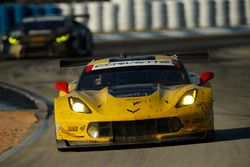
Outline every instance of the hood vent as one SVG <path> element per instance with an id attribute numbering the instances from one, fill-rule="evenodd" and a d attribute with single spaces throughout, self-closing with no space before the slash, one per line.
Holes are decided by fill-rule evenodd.
<path id="1" fill-rule="evenodd" d="M 141 85 L 141 84 L 139 85 L 127 85 L 112 87 L 109 88 L 108 92 L 115 97 L 135 97 L 144 96 L 148 96 L 154 93 L 157 89 L 157 85 L 155 84 L 145 84 Z"/>

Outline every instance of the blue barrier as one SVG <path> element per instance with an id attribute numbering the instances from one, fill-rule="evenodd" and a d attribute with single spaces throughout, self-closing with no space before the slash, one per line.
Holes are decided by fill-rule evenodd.
<path id="1" fill-rule="evenodd" d="M 6 32 L 9 32 L 14 26 L 15 28 L 14 12 L 14 11 L 11 4 L 3 4 L 1 5 L 0 6 L 0 34 L 2 34 Z"/>
<path id="2" fill-rule="evenodd" d="M 8 22 L 7 20 L 8 24 L 8 31 L 11 31 L 15 26 L 15 11 L 13 7 L 13 4 L 9 4 L 8 6 L 7 4 L 7 16 Z"/>
<path id="3" fill-rule="evenodd" d="M 61 10 L 58 8 L 52 5 L 46 4 L 47 5 L 43 5 L 42 7 L 44 11 L 44 14 L 47 15 L 60 15 L 61 14 Z"/>
<path id="4" fill-rule="evenodd" d="M 8 31 L 9 26 L 8 21 L 8 14 L 7 10 L 8 10 L 7 4 L 4 4 L 0 5 L 0 34 L 4 34 L 3 33 Z"/>
<path id="5" fill-rule="evenodd" d="M 12 31 L 11 30 L 11 29 L 17 26 L 21 21 L 24 17 L 31 16 L 51 15 L 59 15 L 61 14 L 61 10 L 53 5 L 48 4 L 44 5 L 33 5 L 35 4 L 27 5 L 19 3 L 4 3 L 0 5 L 0 35 L 6 32 Z"/>
<path id="6" fill-rule="evenodd" d="M 16 26 L 21 22 L 24 17 L 28 15 L 27 12 L 26 14 L 27 9 L 26 5 L 20 4 L 15 4 L 14 3 L 13 8 L 15 12 L 14 13 L 14 17 L 15 21 L 14 19 L 15 25 L 13 26 Z"/>
<path id="7" fill-rule="evenodd" d="M 42 9 L 41 6 L 35 5 L 29 5 L 29 7 L 31 10 L 32 16 L 40 16 L 44 14 Z"/>

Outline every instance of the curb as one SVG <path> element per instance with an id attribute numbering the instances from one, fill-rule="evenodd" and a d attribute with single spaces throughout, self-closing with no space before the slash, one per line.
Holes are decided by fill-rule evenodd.
<path id="1" fill-rule="evenodd" d="M 31 100 L 34 101 L 38 109 L 37 110 L 34 115 L 38 118 L 39 122 L 39 123 L 36 129 L 25 137 L 24 138 L 22 141 L 8 150 L 4 152 L 0 155 L 0 162 L 1 162 L 15 154 L 20 151 L 25 147 L 31 144 L 32 143 L 42 135 L 48 127 L 48 122 L 50 117 L 52 113 L 52 105 L 49 101 L 44 98 L 29 91 L 12 85 L 1 82 L 0 81 L 0 85 L 4 88 L 9 89 L 25 96 Z"/>

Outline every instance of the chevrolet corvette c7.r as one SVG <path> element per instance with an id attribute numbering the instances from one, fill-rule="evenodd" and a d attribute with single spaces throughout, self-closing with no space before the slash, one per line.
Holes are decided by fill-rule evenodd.
<path id="1" fill-rule="evenodd" d="M 84 147 L 103 146 L 161 142 L 173 140 L 204 139 L 211 137 L 214 127 L 212 90 L 208 80 L 213 78 L 213 72 L 203 72 L 199 75 L 194 73 L 188 73 L 182 63 L 175 56 L 151 55 L 147 56 L 117 57 L 94 60 L 87 64 L 77 81 L 75 81 L 69 84 L 65 82 L 56 82 L 55 87 L 60 91 L 54 102 L 56 137 L 58 150 L 63 150 L 69 148 L 80 146 Z"/>

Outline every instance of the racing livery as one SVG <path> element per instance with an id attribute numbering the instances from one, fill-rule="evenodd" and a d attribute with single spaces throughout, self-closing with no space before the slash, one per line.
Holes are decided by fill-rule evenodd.
<path id="1" fill-rule="evenodd" d="M 7 38 L 4 42 L 4 58 L 18 58 L 32 56 L 77 56 L 87 56 L 91 55 L 93 47 L 92 35 L 90 31 L 86 26 L 75 21 L 73 17 L 59 16 L 41 16 L 37 17 L 30 17 L 24 18 L 19 26 L 9 33 Z"/>
<path id="2" fill-rule="evenodd" d="M 65 82 L 57 82 L 55 85 L 56 89 L 60 90 L 59 97 L 55 98 L 54 103 L 56 135 L 57 147 L 59 151 L 78 146 L 85 147 L 148 143 L 161 142 L 180 139 L 208 139 L 212 136 L 214 129 L 212 90 L 208 81 L 213 78 L 213 72 L 203 72 L 199 75 L 192 73 L 188 73 L 179 59 L 175 56 L 153 55 L 147 56 L 121 57 L 108 58 L 97 60 L 92 60 L 84 69 L 78 80 L 69 84 Z"/>

